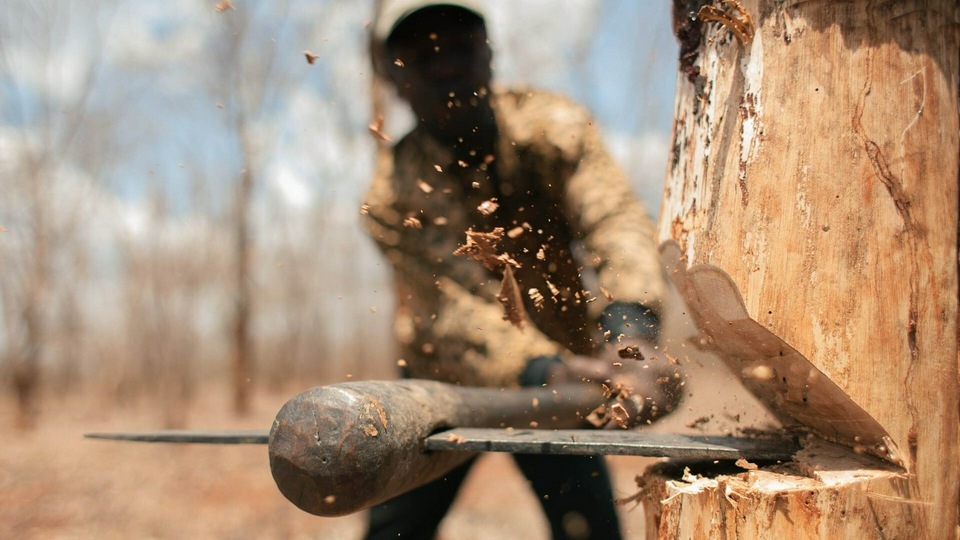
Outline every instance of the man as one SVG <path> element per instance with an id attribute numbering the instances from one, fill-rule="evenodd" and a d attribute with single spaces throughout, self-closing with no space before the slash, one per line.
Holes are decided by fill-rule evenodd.
<path id="1" fill-rule="evenodd" d="M 623 365 L 654 354 L 665 290 L 648 217 L 604 147 L 588 113 L 561 97 L 534 91 L 499 91 L 492 89 L 491 52 L 480 5 L 473 1 L 437 3 L 385 0 L 374 26 L 373 57 L 376 72 L 387 79 L 416 115 L 417 126 L 381 158 L 364 206 L 367 227 L 392 266 L 396 285 L 396 334 L 401 347 L 403 375 L 473 386 L 515 387 L 578 380 L 630 388 L 641 401 L 628 423 L 649 422 L 673 408 L 679 398 L 676 384 L 656 384 L 657 375 Z M 572 456 L 517 456 L 513 458 L 538 494 L 555 538 L 620 538 L 608 475 L 602 459 Z M 371 510 L 369 538 L 431 538 L 467 472 L 469 464 L 442 478 Z"/>

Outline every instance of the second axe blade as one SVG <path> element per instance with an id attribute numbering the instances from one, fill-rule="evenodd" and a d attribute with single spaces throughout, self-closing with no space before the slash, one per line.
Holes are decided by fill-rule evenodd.
<path id="1" fill-rule="evenodd" d="M 534 429 L 512 430 L 493 428 L 456 428 L 432 435 L 425 440 L 425 449 L 439 451 L 498 452 L 537 454 L 584 455 L 625 455 L 684 459 L 725 460 L 745 459 L 754 460 L 788 461 L 801 448 L 791 439 L 758 439 L 717 436 L 689 436 L 676 434 L 629 431 L 569 429 L 551 430 Z"/>

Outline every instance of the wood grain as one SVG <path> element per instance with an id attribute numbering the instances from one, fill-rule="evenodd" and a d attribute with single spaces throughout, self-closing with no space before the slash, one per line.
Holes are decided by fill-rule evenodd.
<path id="1" fill-rule="evenodd" d="M 711 265 L 728 274 L 742 296 L 748 316 L 807 358 L 882 426 L 899 449 L 909 481 L 897 488 L 912 520 L 909 529 L 920 537 L 943 538 L 955 536 L 958 517 L 958 353 L 957 349 L 958 53 L 957 31 L 960 9 L 955 1 L 903 2 L 752 1 L 741 2 L 757 31 L 748 43 L 721 23 L 703 23 L 701 33 L 681 32 L 687 54 L 679 76 L 673 147 L 659 225 L 659 241 L 677 241 L 686 265 Z M 863 486 L 835 491 L 837 512 L 853 503 L 844 499 Z M 693 496 L 682 504 L 706 504 Z"/>

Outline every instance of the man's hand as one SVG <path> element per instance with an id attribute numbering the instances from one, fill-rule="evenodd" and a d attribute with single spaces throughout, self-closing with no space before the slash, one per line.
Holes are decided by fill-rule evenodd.
<path id="1" fill-rule="evenodd" d="M 627 428 L 650 423 L 675 410 L 682 398 L 682 377 L 677 369 L 668 367 L 662 363 L 654 345 L 639 339 L 624 340 L 608 344 L 596 357 L 576 356 L 569 358 L 555 368 L 550 377 L 550 384 L 578 381 L 603 385 L 607 401 L 591 415 L 591 420 L 595 425 L 613 428 Z"/>

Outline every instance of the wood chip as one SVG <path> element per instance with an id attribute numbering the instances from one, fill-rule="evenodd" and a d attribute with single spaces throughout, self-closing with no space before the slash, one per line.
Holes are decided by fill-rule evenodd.
<path id="1" fill-rule="evenodd" d="M 625 359 L 630 358 L 638 360 L 645 360 L 645 357 L 637 346 L 624 346 L 618 350 L 618 356 Z"/>
<path id="2" fill-rule="evenodd" d="M 422 179 L 418 177 L 416 184 L 420 190 L 427 194 L 433 193 L 433 187 L 426 182 Z"/>
<path id="3" fill-rule="evenodd" d="M 742 468 L 746 470 L 758 470 L 758 465 L 750 462 L 743 458 L 739 458 L 735 463 L 736 466 Z"/>
<path id="4" fill-rule="evenodd" d="M 500 290 L 497 296 L 504 309 L 503 318 L 522 330 L 526 314 L 523 302 L 522 293 L 514 275 L 513 268 L 521 266 L 508 254 L 498 254 L 497 243 L 503 238 L 504 228 L 499 227 L 488 233 L 477 232 L 471 229 L 466 232 L 467 238 L 466 244 L 453 251 L 454 256 L 466 255 L 480 262 L 487 268 L 491 270 L 501 269 L 503 273 L 503 277 Z"/>
<path id="5" fill-rule="evenodd" d="M 607 410 L 605 405 L 601 405 L 589 413 L 585 419 L 592 425 L 597 428 L 602 428 L 610 421 L 610 417 L 606 413 Z"/>
<path id="6" fill-rule="evenodd" d="M 390 142 L 393 140 L 383 131 L 384 123 L 383 115 L 378 115 L 374 121 L 367 126 L 372 135 L 373 134 L 376 139 L 382 142 Z M 311 64 L 313 63 L 308 56 L 308 60 Z"/>
<path id="7" fill-rule="evenodd" d="M 516 327 L 522 329 L 525 321 L 526 315 L 519 285 L 517 282 L 511 265 L 505 265 L 503 278 L 497 298 L 503 306 L 504 312 L 503 319 L 508 321 Z"/>
<path id="8" fill-rule="evenodd" d="M 472 229 L 466 230 L 466 243 L 453 252 L 454 256 L 466 255 L 480 262 L 491 271 L 507 265 L 519 267 L 518 263 L 507 254 L 499 254 L 497 248 L 499 242 L 504 236 L 504 228 L 497 227 L 488 233 L 479 232 Z"/>
<path id="9" fill-rule="evenodd" d="M 530 299 L 534 302 L 534 307 L 538 310 L 542 309 L 544 304 L 545 299 L 538 289 L 534 288 L 530 288 L 528 291 L 528 295 Z"/>
<path id="10" fill-rule="evenodd" d="M 233 10 L 235 7 L 231 0 L 221 0 L 216 3 L 214 7 L 216 12 L 221 13 L 229 10 Z"/>
<path id="11" fill-rule="evenodd" d="M 610 411 L 612 418 L 620 428 L 625 429 L 629 428 L 629 421 L 630 415 L 624 406 L 619 402 L 612 405 L 611 404 Z"/>
<path id="12" fill-rule="evenodd" d="M 613 301 L 614 297 L 613 296 L 608 290 L 603 287 L 600 287 L 601 292 L 605 298 L 609 301 Z"/>
<path id="13" fill-rule="evenodd" d="M 496 212 L 499 207 L 499 205 L 496 198 L 492 198 L 483 202 L 476 208 L 480 213 L 485 216 L 489 216 Z"/>

